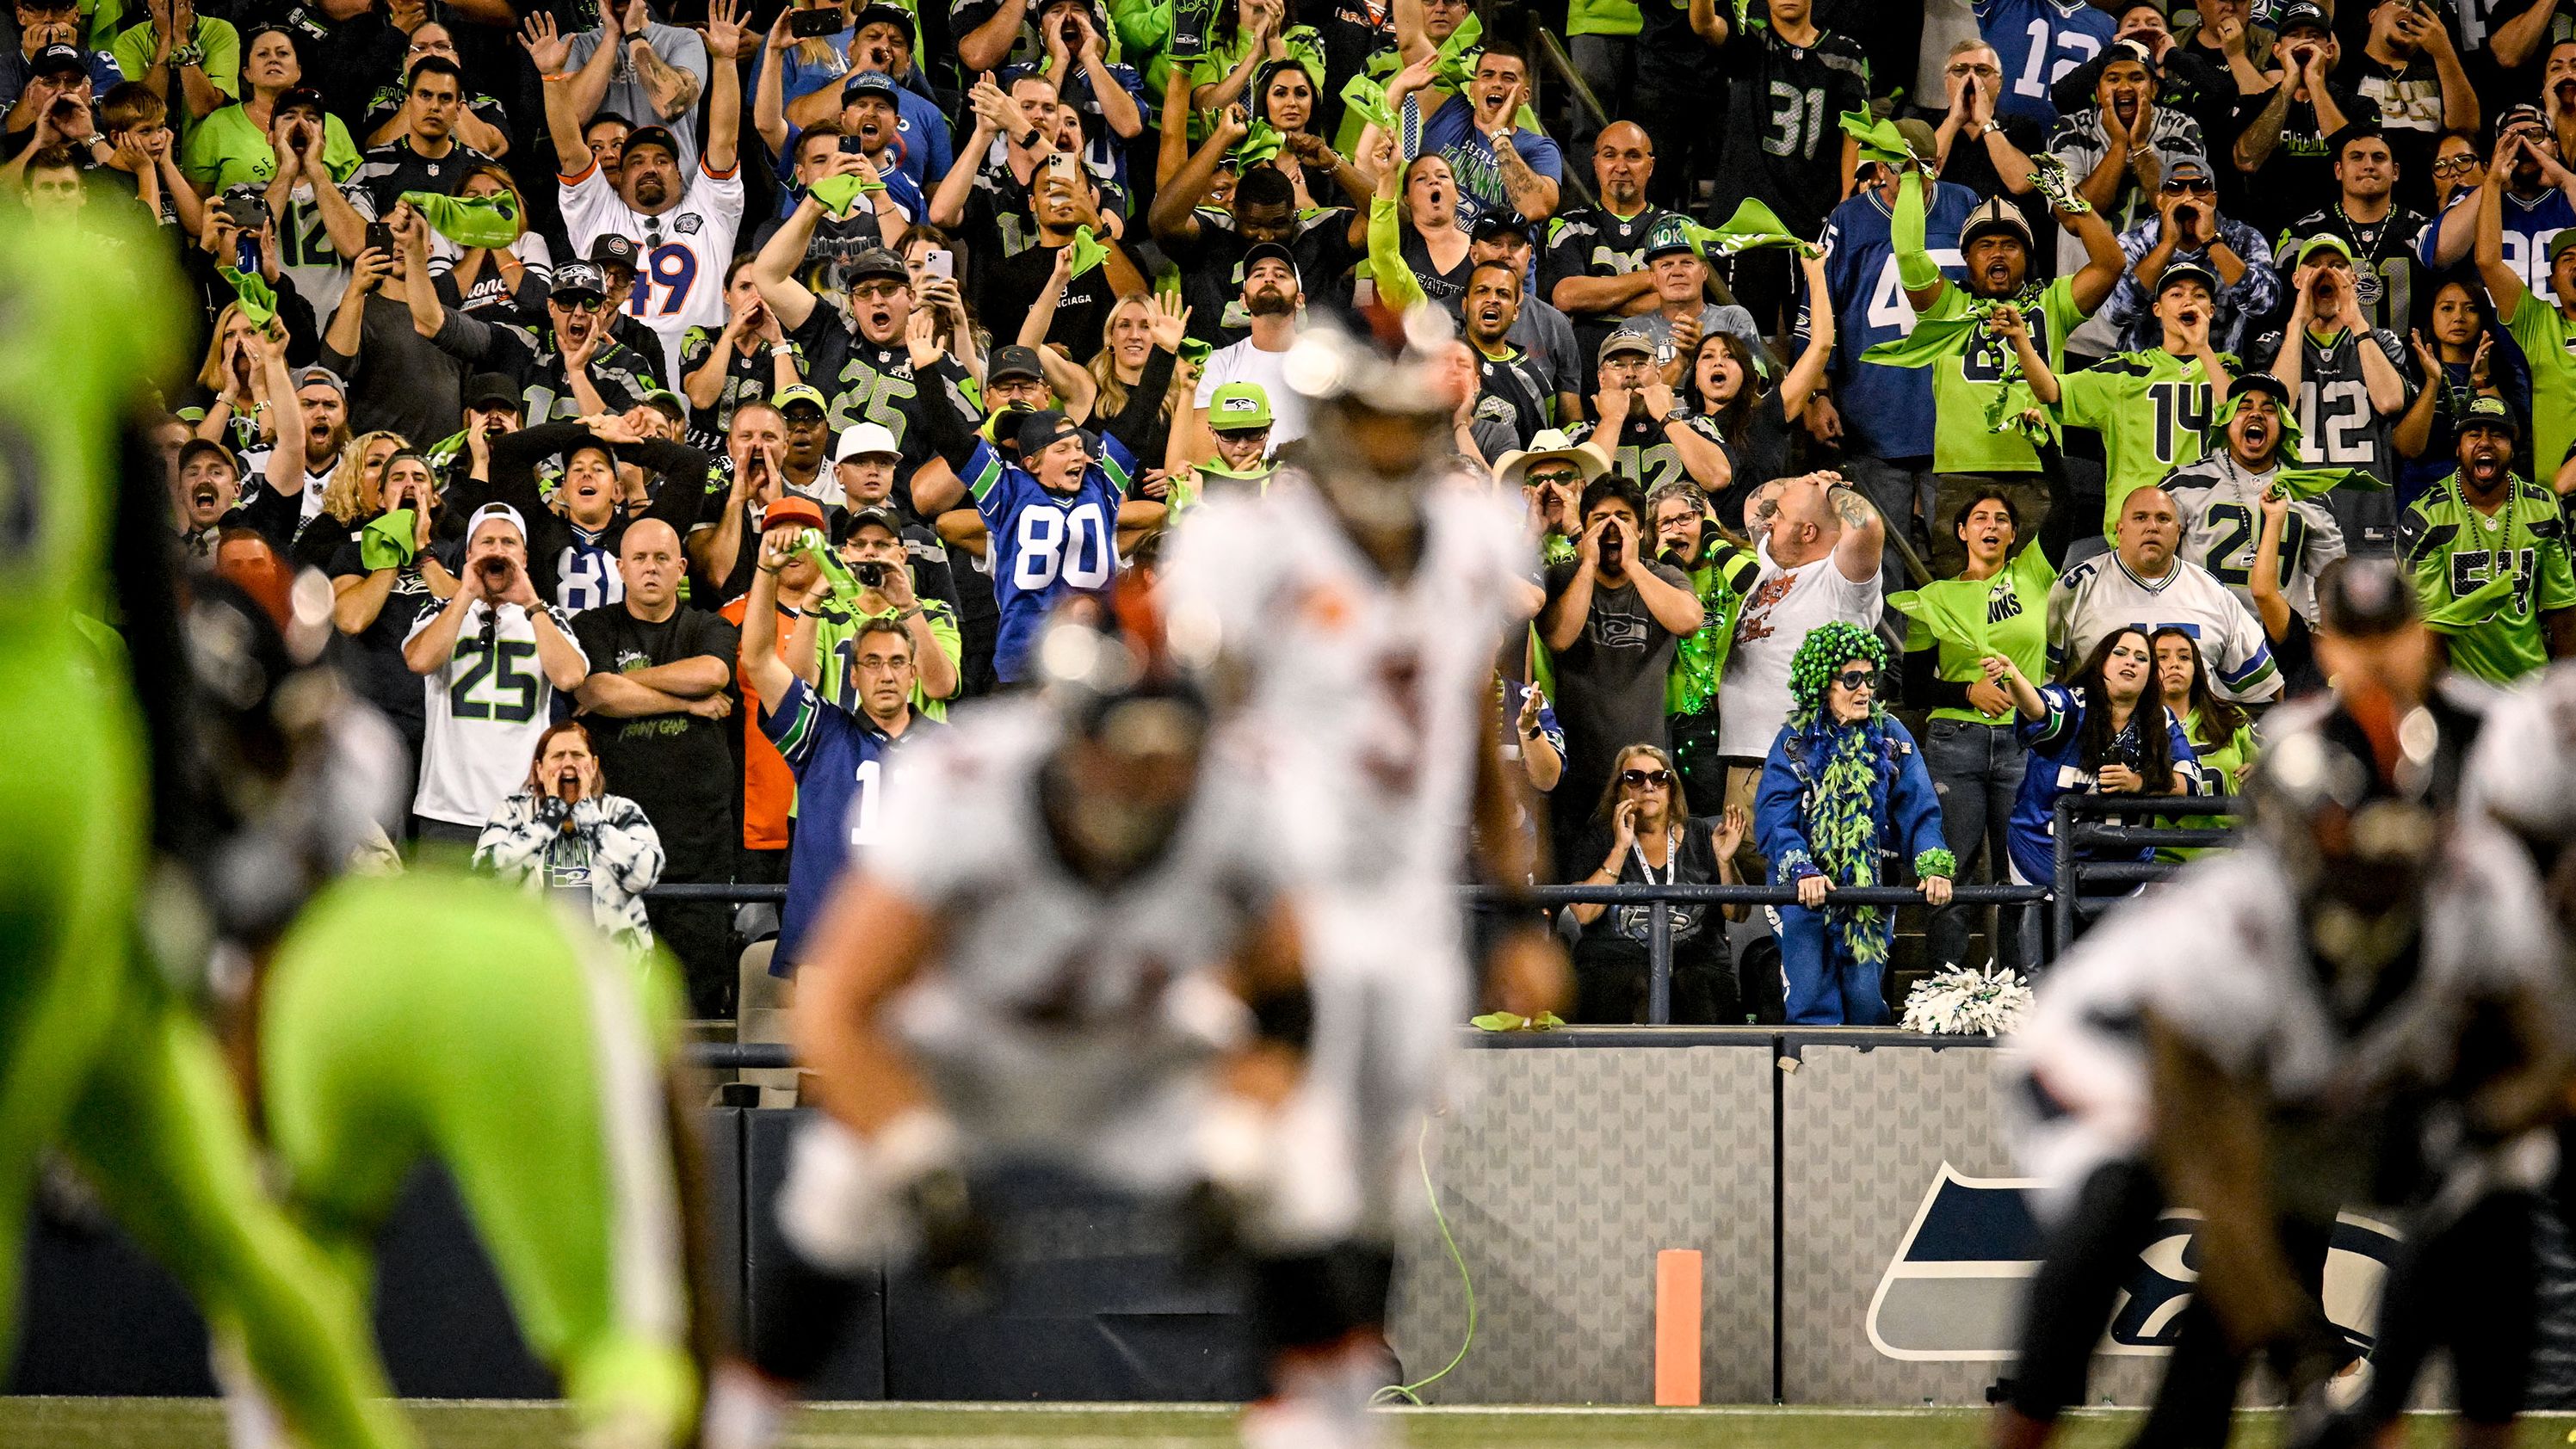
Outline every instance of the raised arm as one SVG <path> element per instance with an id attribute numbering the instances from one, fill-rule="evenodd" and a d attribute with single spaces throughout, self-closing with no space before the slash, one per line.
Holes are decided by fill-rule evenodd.
<path id="1" fill-rule="evenodd" d="M 1836 340 L 1836 317 L 1823 256 L 1801 256 L 1798 262 L 1806 280 L 1809 317 L 1809 334 L 1806 346 L 1795 363 L 1782 377 L 1779 388 L 1783 418 L 1793 421 L 1799 417 L 1825 376 Z"/>
<path id="2" fill-rule="evenodd" d="M 2232 158 L 2238 172 L 2249 176 L 2258 172 L 2268 161 L 2282 139 L 2290 101 L 2291 84 L 2287 74 L 2271 89 L 2263 106 L 2249 125 L 2240 132 L 2232 148 Z"/>
<path id="3" fill-rule="evenodd" d="M 1884 548 L 1884 522 L 1875 507 L 1856 490 L 1843 484 L 1836 475 L 1826 497 L 1843 524 L 1843 532 L 1833 551 L 1836 569 L 1847 581 L 1860 582 L 1879 576 Z"/>
<path id="4" fill-rule="evenodd" d="M 765 710 L 777 710 L 784 702 L 795 674 L 779 655 L 777 632 L 778 571 L 790 560 L 799 530 L 789 525 L 763 533 L 740 632 L 739 664 L 743 680 L 758 696 Z"/>
<path id="5" fill-rule="evenodd" d="M 701 154 L 701 169 L 713 176 L 733 172 L 739 160 L 738 141 L 743 109 L 739 66 L 741 54 L 752 36 L 744 25 L 748 0 L 739 6 L 735 0 L 713 0 L 703 41 L 709 70 L 706 143 Z M 686 104 L 694 106 L 694 96 Z"/>
<path id="6" fill-rule="evenodd" d="M 1184 244 L 1195 243 L 1202 233 L 1194 211 L 1208 194 L 1222 160 L 1247 131 L 1244 113 L 1239 107 L 1230 107 L 1218 115 L 1207 139 L 1182 162 L 1168 184 L 1158 191 L 1148 214 L 1148 226 L 1157 240 Z M 1175 144 L 1168 134 L 1164 140 L 1167 150 Z"/>
<path id="7" fill-rule="evenodd" d="M 752 107 L 754 128 L 772 157 L 785 158 L 789 144 L 790 128 L 783 98 L 783 74 L 787 54 L 796 42 L 787 30 L 788 19 L 793 10 L 791 6 L 781 9 L 765 39 L 759 78 L 755 83 Z"/>
<path id="8" fill-rule="evenodd" d="M 1949 283 L 1928 251 L 1925 186 L 1919 183 L 1921 174 L 1909 165 L 1906 179 L 1899 186 L 1891 217 L 1891 247 L 1898 262 L 1899 280 L 1909 302 L 1918 314 L 1928 311 Z"/>
<path id="9" fill-rule="evenodd" d="M 2097 209 L 2068 218 L 2061 215 L 2061 221 L 2072 229 L 2088 256 L 2085 264 L 2070 280 L 2070 290 L 2077 309 L 2089 316 L 2101 306 L 2118 282 L 2128 263 L 2115 234 Z"/>
<path id="10" fill-rule="evenodd" d="M 825 213 L 825 205 L 809 192 L 779 226 L 755 258 L 750 273 L 760 297 L 783 328 L 792 331 L 803 326 L 818 305 L 815 295 L 796 274 L 803 262 L 814 231 Z M 962 163 L 955 171 L 972 169 Z"/>
<path id="11" fill-rule="evenodd" d="M 2474 255 L 2478 272 L 2500 320 L 2509 320 L 2519 309 L 2527 290 L 2519 274 L 2504 258 L 2502 242 L 2502 203 L 2503 181 L 2512 151 L 2522 144 L 2518 136 L 2510 135 L 2498 142 L 2488 182 L 2477 189 Z"/>

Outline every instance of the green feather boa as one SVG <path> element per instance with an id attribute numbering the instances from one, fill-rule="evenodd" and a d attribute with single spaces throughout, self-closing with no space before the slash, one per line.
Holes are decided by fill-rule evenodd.
<path id="1" fill-rule="evenodd" d="M 1806 824 L 1813 862 L 1835 886 L 1867 887 L 1880 885 L 1878 828 L 1871 811 L 1872 791 L 1880 772 L 1882 710 L 1874 708 L 1867 724 L 1819 730 L 1816 709 L 1804 710 L 1791 720 L 1792 727 L 1831 744 L 1818 770 L 1815 802 Z M 1828 920 L 1847 956 L 1865 967 L 1883 966 L 1891 946 L 1882 906 L 1832 908 Z"/>

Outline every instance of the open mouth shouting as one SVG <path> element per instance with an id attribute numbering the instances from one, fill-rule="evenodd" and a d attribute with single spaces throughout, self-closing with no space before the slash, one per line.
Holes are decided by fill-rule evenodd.
<path id="1" fill-rule="evenodd" d="M 2270 419 L 2259 415 L 2252 415 L 2246 419 L 2242 431 L 2245 446 L 2250 450 L 2258 452 L 2268 444 L 2274 434 Z"/>
<path id="2" fill-rule="evenodd" d="M 2499 486 L 2504 482 L 2510 463 L 2510 446 L 2491 432 L 2481 430 L 2471 441 L 2462 465 L 2463 477 L 2482 491 Z"/>
<path id="3" fill-rule="evenodd" d="M 1487 298 L 1477 309 L 1478 320 L 1481 326 L 1489 331 L 1501 331 L 1503 309 L 1499 299 Z"/>

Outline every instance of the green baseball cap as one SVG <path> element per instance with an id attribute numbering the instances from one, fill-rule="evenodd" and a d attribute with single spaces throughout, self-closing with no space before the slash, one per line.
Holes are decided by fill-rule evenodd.
<path id="1" fill-rule="evenodd" d="M 2554 234 L 2544 248 L 2544 259 L 2553 264 L 2560 254 L 2572 247 L 2576 247 L 2576 227 L 2569 227 L 2560 230 Z"/>
<path id="2" fill-rule="evenodd" d="M 1239 382 L 1221 385 L 1212 392 L 1207 417 L 1208 426 L 1215 432 L 1248 431 L 1272 426 L 1273 418 L 1265 390 L 1259 384 Z"/>
<path id="3" fill-rule="evenodd" d="M 818 412 L 829 413 L 828 402 L 820 391 L 808 384 L 798 383 L 778 391 L 771 399 L 772 406 L 783 412 L 789 406 L 801 402 L 811 404 Z"/>
<path id="4" fill-rule="evenodd" d="M 2342 238 L 2329 234 L 2321 234 L 2312 237 L 2302 244 L 2296 256 L 2296 264 L 2303 265 L 2312 260 L 2318 253 L 2330 251 L 2344 258 L 2348 263 L 2354 260 L 2354 254 L 2349 244 Z"/>

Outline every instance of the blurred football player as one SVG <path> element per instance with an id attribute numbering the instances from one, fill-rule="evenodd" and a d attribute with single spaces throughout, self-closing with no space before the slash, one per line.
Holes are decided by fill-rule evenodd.
<path id="1" fill-rule="evenodd" d="M 1345 1323 L 1299 1366 L 1298 1381 L 1325 1386 L 1310 1394 L 1285 1391 L 1273 1409 L 1288 1435 L 1304 1401 L 1340 1403 L 1340 1443 L 1369 1438 L 1363 1405 L 1386 1371 L 1382 1324 L 1396 1229 L 1424 1113 L 1435 1104 L 1450 1040 L 1471 1009 L 1457 881 L 1473 826 L 1489 878 L 1508 888 L 1532 878 L 1493 730 L 1486 722 L 1497 649 L 1543 602 L 1519 510 L 1457 472 L 1449 437 L 1459 399 L 1436 335 L 1414 335 L 1396 358 L 1330 328 L 1302 335 L 1283 370 L 1313 419 L 1301 467 L 1283 469 L 1264 496 L 1209 500 L 1178 534 L 1163 576 L 1163 607 L 1176 653 L 1206 662 L 1229 712 L 1229 754 L 1265 761 L 1300 833 L 1281 842 L 1307 889 L 1306 961 L 1317 1007 L 1308 1090 L 1351 1124 L 1364 1210 L 1351 1238 L 1317 1264 L 1317 1271 L 1349 1286 Z M 1563 959 L 1540 932 L 1504 935 L 1491 968 L 1503 1007 L 1531 1017 L 1562 1002 Z"/>
<path id="2" fill-rule="evenodd" d="M 797 1138 L 777 1213 L 790 1254 L 771 1295 L 788 1309 L 766 1322 L 750 1356 L 768 1384 L 727 1384 L 709 1417 L 710 1449 L 774 1443 L 783 1387 L 811 1378 L 833 1346 L 863 1270 L 911 1264 L 955 1285 L 981 1282 L 994 1258 L 990 1219 L 968 1188 L 991 1170 L 1051 1166 L 1128 1195 L 1215 1211 L 1219 1227 L 1249 1249 L 1261 1277 L 1312 1297 L 1323 1285 L 1295 1280 L 1302 1245 L 1328 1241 L 1352 1216 L 1350 1175 L 1328 1143 L 1275 1141 L 1309 1027 L 1291 908 L 1271 869 L 1267 801 L 1251 782 L 1206 767 L 1209 712 L 1193 687 L 1156 662 L 1143 600 L 1133 594 L 1115 617 L 1090 598 L 1071 604 L 1030 651 L 1042 691 L 961 712 L 950 730 L 915 747 L 864 860 L 839 886 L 809 941 L 792 1033 L 822 1112 Z"/>
<path id="3" fill-rule="evenodd" d="M 2045 1443 L 2064 1409 L 2082 1401 L 2086 1370 L 2114 1304 L 2176 1198 L 2150 1152 L 2151 1101 L 2148 1011 L 2197 954 L 2233 966 L 2259 944 L 2295 954 L 2303 937 L 2321 932 L 2320 958 L 2346 948 L 2353 906 L 2326 881 L 2302 877 L 2292 889 L 2281 854 L 2256 845 L 2199 869 L 2114 919 L 2049 972 L 2011 1053 L 1999 1060 L 2021 1168 L 2047 1184 L 2034 1201 L 2049 1245 L 2026 1295 L 2019 1358 L 1988 1438 L 2000 1449 Z M 2345 561 L 2320 577 L 2317 655 L 2339 692 L 2280 716 L 2294 760 L 2316 738 L 2406 743 L 2407 819 L 2431 827 L 2452 811 L 2484 697 L 2440 674 L 2434 641 L 2413 612 L 2411 592 L 2384 561 Z M 2198 1308 L 2188 1313 L 2140 1444 L 2221 1442 L 2244 1364 Z M 2410 958 L 2421 953 L 2423 880 L 2376 877 L 2393 911 L 2375 919 Z M 2336 1205 L 2283 1223 L 2312 1296 Z M 2406 990 L 2415 966 L 2388 974 L 2391 991 Z M 2496 926 L 2507 935 L 2532 923 L 2509 913 Z M 2248 919 L 2268 899 L 2281 922 Z M 2456 899 L 2442 918 L 2456 927 L 2466 920 Z M 2338 1365 L 2352 1355 L 2338 1345 L 2324 1355 Z M 2359 1033 L 2370 1026 L 2363 1018 L 2336 1030 Z M 2337 861 L 2351 850 L 2338 836 Z"/>
<path id="4" fill-rule="evenodd" d="M 205 1026 L 136 936 L 137 907 L 156 845 L 168 855 L 178 835 L 190 693 L 176 603 L 165 463 L 144 439 L 141 420 L 157 385 L 173 383 L 174 329 L 189 307 L 149 238 L 0 217 L 0 577 L 0 725 L 13 743 L 0 777 L 0 1154 L 0 1348 L 7 1347 L 18 1309 L 24 1228 L 44 1153 L 62 1148 L 122 1226 L 181 1282 L 205 1313 L 215 1338 L 273 1391 L 288 1428 L 315 1446 L 393 1446 L 412 1442 L 386 1392 L 353 1297 L 335 1292 L 314 1251 L 261 1193 L 243 1111 Z M 71 276 L 93 276 L 96 288 L 64 286 Z"/>

